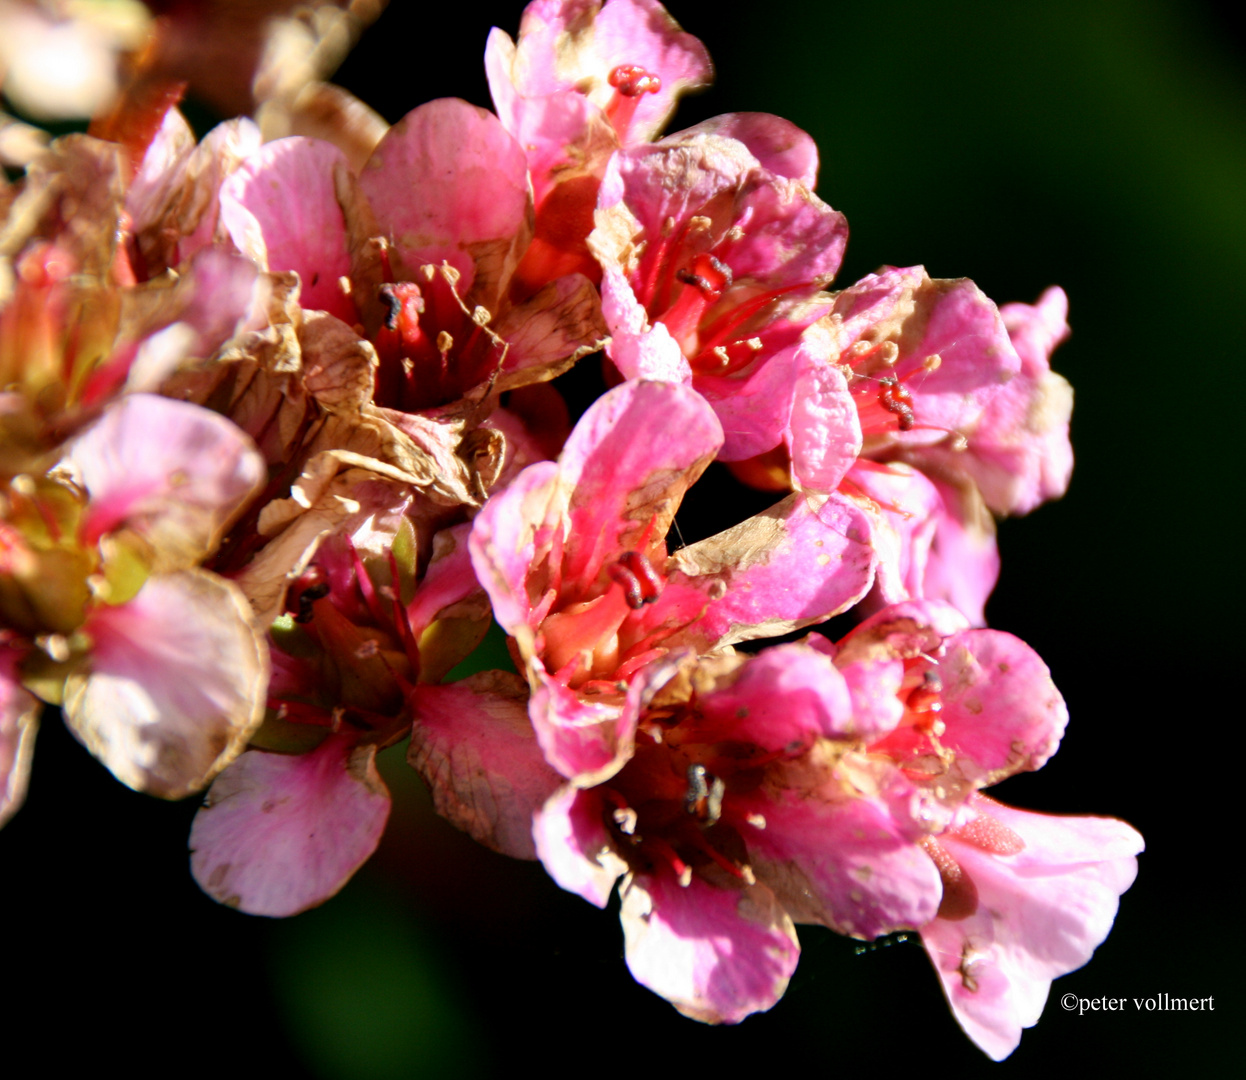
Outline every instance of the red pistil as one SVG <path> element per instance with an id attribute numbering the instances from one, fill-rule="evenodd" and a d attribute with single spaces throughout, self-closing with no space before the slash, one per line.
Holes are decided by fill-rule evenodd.
<path id="1" fill-rule="evenodd" d="M 638 65 L 625 64 L 614 68 L 609 74 L 608 83 L 617 90 L 619 94 L 628 97 L 637 97 L 645 93 L 658 93 L 661 88 L 661 80 L 659 76 Z"/>
<path id="2" fill-rule="evenodd" d="M 658 93 L 661 88 L 661 77 L 640 66 L 625 64 L 617 67 L 609 73 L 608 82 L 616 91 L 605 110 L 607 116 L 615 130 L 621 134 L 629 125 L 639 102 L 645 93 Z"/>
<path id="3" fill-rule="evenodd" d="M 629 607 L 636 610 L 646 604 L 656 601 L 662 592 L 663 582 L 645 555 L 637 551 L 628 551 L 623 553 L 617 561 L 607 567 L 607 572 L 611 579 L 622 586 Z"/>

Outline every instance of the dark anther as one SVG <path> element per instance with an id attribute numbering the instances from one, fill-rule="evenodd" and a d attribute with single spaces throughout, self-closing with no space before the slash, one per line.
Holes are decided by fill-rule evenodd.
<path id="1" fill-rule="evenodd" d="M 730 268 L 713 255 L 702 253 L 696 257 L 690 268 L 683 268 L 676 271 L 675 276 L 679 281 L 697 288 L 711 300 L 715 300 L 732 285 L 733 276 Z"/>
<path id="2" fill-rule="evenodd" d="M 330 593 L 330 585 L 323 571 L 317 566 L 313 565 L 290 586 L 285 607 L 286 611 L 294 614 L 295 621 L 301 624 L 310 622 L 313 617 L 313 604 Z"/>
<path id="3" fill-rule="evenodd" d="M 622 554 L 617 561 L 607 566 L 607 572 L 611 579 L 622 586 L 628 606 L 635 610 L 646 604 L 654 602 L 660 596 L 663 586 L 663 582 L 645 555 L 636 551 L 627 551 Z"/>
<path id="4" fill-rule="evenodd" d="M 687 767 L 687 787 L 685 795 L 685 811 L 695 817 L 704 825 L 711 826 L 717 822 L 721 815 L 722 801 L 725 791 L 725 785 L 721 778 L 709 774 L 703 765 L 694 763 Z"/>
<path id="5" fill-rule="evenodd" d="M 901 431 L 907 431 L 913 428 L 915 421 L 911 405 L 912 399 L 908 391 L 891 375 L 880 380 L 881 386 L 878 399 L 881 406 L 898 417 L 898 426 Z"/>
<path id="6" fill-rule="evenodd" d="M 379 298 L 389 307 L 384 322 L 386 329 L 395 330 L 402 310 L 402 300 L 395 292 L 391 285 L 382 285 L 379 291 Z"/>

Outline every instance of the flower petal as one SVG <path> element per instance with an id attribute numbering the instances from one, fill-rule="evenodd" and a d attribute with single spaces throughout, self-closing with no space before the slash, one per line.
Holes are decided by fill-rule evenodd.
<path id="1" fill-rule="evenodd" d="M 620 915 L 624 931 L 627 964 L 636 980 L 672 1003 L 683 1014 L 708 1023 L 737 1023 L 750 1014 L 769 1009 L 783 996 L 800 954 L 793 923 L 769 889 L 759 884 L 737 888 L 719 888 L 694 875 L 688 886 L 682 886 L 670 875 L 639 875 L 628 879 L 621 888 L 622 905 Z"/>
<path id="2" fill-rule="evenodd" d="M 17 653 L 0 645 L 0 826 L 7 822 L 23 803 L 28 783 L 41 703 L 20 685 L 17 678 Z"/>
<path id="3" fill-rule="evenodd" d="M 375 767 L 376 746 L 358 746 L 353 736 L 335 735 L 307 754 L 288 755 L 250 749 L 217 778 L 191 828 L 191 871 L 202 889 L 220 902 L 252 914 L 279 917 L 292 915 L 321 903 L 337 893 L 376 848 L 390 811 L 390 797 Z"/>
<path id="4" fill-rule="evenodd" d="M 816 502 L 796 492 L 771 509 L 716 536 L 681 549 L 671 558 L 672 580 L 689 579 L 706 593 L 709 603 L 702 617 L 671 641 L 709 648 L 752 638 L 776 636 L 829 618 L 855 604 L 868 590 L 873 580 L 874 557 L 863 512 L 838 495 Z"/>
<path id="5" fill-rule="evenodd" d="M 1016 810 L 977 796 L 973 803 L 1020 838 L 1025 846 L 1015 854 L 995 854 L 953 835 L 940 836 L 939 843 L 971 880 L 978 896 L 976 910 L 962 919 L 938 918 L 922 929 L 922 939 L 958 1022 L 973 1041 L 995 1061 L 1005 1058 L 1018 1046 L 1022 1029 L 1037 1023 L 1053 979 L 1083 966 L 1110 932 L 1118 907 L 1118 898 L 1133 883 L 1144 841 L 1129 825 L 1114 819 L 1042 815 Z"/>
<path id="6" fill-rule="evenodd" d="M 153 576 L 129 603 L 95 608 L 83 628 L 94 642 L 89 672 L 72 675 L 66 682 L 64 716 L 76 736 L 123 782 L 133 788 L 175 800 L 201 788 L 241 752 L 263 717 L 269 670 L 267 644 L 251 623 L 249 604 L 237 586 L 200 569 Z"/>
<path id="7" fill-rule="evenodd" d="M 491 670 L 446 686 L 417 685 L 411 700 L 415 722 L 407 759 L 429 785 L 437 812 L 487 847 L 516 858 L 537 858 L 533 837 L 533 816 L 564 781 L 545 763 L 528 718 L 528 687 L 522 677 Z"/>
<path id="8" fill-rule="evenodd" d="M 228 420 L 199 406 L 147 394 L 131 394 L 110 407 L 97 422 L 72 444 L 67 456 L 91 498 L 84 532 L 90 540 L 124 526 L 139 532 L 151 544 L 157 566 L 172 567 L 193 564 L 215 548 L 227 524 L 265 478 L 264 464 L 249 438 Z"/>
<path id="9" fill-rule="evenodd" d="M 567 784 L 550 796 L 533 820 L 533 838 L 538 856 L 548 873 L 563 889 L 575 893 L 600 908 L 605 908 L 616 882 L 627 870 L 627 865 L 615 849 L 613 841 L 604 824 L 604 805 L 600 794 L 594 790 L 582 790 Z"/>

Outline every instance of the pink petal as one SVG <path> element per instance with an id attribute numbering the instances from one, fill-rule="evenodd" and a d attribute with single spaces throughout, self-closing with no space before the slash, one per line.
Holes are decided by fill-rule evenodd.
<path id="1" fill-rule="evenodd" d="M 972 762 L 982 785 L 994 783 L 1018 771 L 1038 769 L 1055 753 L 1068 721 L 1067 708 L 1044 663 L 1028 645 L 1009 634 L 992 630 L 966 630 L 945 640 L 946 654 L 939 660 L 938 671 L 943 683 L 943 707 L 940 717 L 946 729 L 940 739 L 942 745 Z"/>
<path id="2" fill-rule="evenodd" d="M 434 554 L 407 610 L 408 623 L 416 640 L 444 608 L 464 600 L 481 589 L 473 570 L 467 543 L 471 528 L 470 524 L 464 523 L 436 534 L 443 538 L 434 548 Z"/>
<path id="3" fill-rule="evenodd" d="M 303 308 L 325 310 L 351 324 L 357 320 L 354 304 L 339 286 L 339 279 L 350 274 L 351 269 L 345 221 L 336 190 L 335 177 L 350 171 L 344 154 L 330 143 L 296 136 L 267 143 L 224 183 L 221 192 L 221 220 L 237 248 L 271 271 L 297 271 L 301 282 L 299 302 Z"/>
<path id="4" fill-rule="evenodd" d="M 637 65 L 662 79 L 659 92 L 641 94 L 635 102 L 635 110 L 618 132 L 623 145 L 646 141 L 660 130 L 673 110 L 678 96 L 688 89 L 706 85 L 712 77 L 712 67 L 703 45 L 694 36 L 684 33 L 657 0 L 610 0 L 603 6 L 594 0 L 537 0 L 526 7 L 515 52 L 489 39 L 498 61 L 490 72 L 490 86 L 501 116 L 514 116 L 513 94 L 534 98 L 574 89 L 600 108 L 606 110 L 617 97 L 607 78 L 620 65 Z"/>
<path id="5" fill-rule="evenodd" d="M 358 746 L 353 736 L 335 735 L 305 755 L 285 755 L 252 749 L 244 754 L 217 778 L 191 828 L 191 871 L 202 889 L 220 902 L 252 914 L 279 917 L 292 915 L 318 905 L 336 894 L 377 847 L 390 810 L 390 797 L 375 767 L 376 746 Z"/>
<path id="6" fill-rule="evenodd" d="M 899 929 L 921 927 L 937 914 L 942 894 L 939 872 L 920 846 L 914 824 L 903 816 L 911 787 L 897 776 L 888 790 L 873 798 L 859 795 L 828 803 L 799 790 L 783 790 L 773 798 L 756 799 L 756 811 L 766 823 L 763 829 L 747 823 L 742 827 L 756 876 L 772 888 L 797 921 L 820 922 L 839 932 L 869 940 Z M 890 803 L 898 804 L 902 815 L 897 821 Z"/>
<path id="7" fill-rule="evenodd" d="M 836 489 L 861 451 L 862 435 L 858 414 L 844 376 L 838 367 L 826 361 L 828 350 L 822 346 L 822 333 L 812 328 L 803 336 L 799 349 L 801 373 L 794 387 L 794 400 L 787 439 L 792 463 L 792 473 L 801 490 L 826 495 Z"/>
<path id="8" fill-rule="evenodd" d="M 594 581 L 605 562 L 636 545 L 647 529 L 654 540 L 663 538 L 684 493 L 706 466 L 722 443 L 722 430 L 711 409 L 692 388 L 654 382 L 634 382 L 621 385 L 598 399 L 577 423 L 560 457 L 559 472 L 571 491 L 563 569 L 567 579 L 585 582 Z"/>
<path id="9" fill-rule="evenodd" d="M 489 594 L 497 622 L 529 652 L 533 651 L 534 608 L 543 598 L 540 591 L 534 596 L 528 590 L 528 572 L 549 560 L 555 537 L 560 539 L 566 497 L 556 462 L 539 462 L 526 469 L 502 491 L 490 498 L 475 519 L 469 545 L 473 564 L 478 578 Z"/>
<path id="10" fill-rule="evenodd" d="M 703 723 L 697 728 L 704 742 L 747 742 L 770 752 L 810 746 L 818 737 L 838 738 L 855 734 L 852 700 L 845 679 L 826 656 L 797 643 L 768 648 L 746 662 L 732 684 L 699 697 Z"/>
<path id="11" fill-rule="evenodd" d="M 483 672 L 448 686 L 417 685 L 411 701 L 415 721 L 408 759 L 429 785 L 437 812 L 489 848 L 517 858 L 537 858 L 532 832 L 534 815 L 564 781 L 545 763 L 528 718 L 528 686 L 521 677 L 503 672 Z"/>
<path id="12" fill-rule="evenodd" d="M 28 783 L 41 703 L 19 684 L 17 670 L 18 654 L 0 644 L 0 826 L 7 822 L 23 803 Z"/>
<path id="13" fill-rule="evenodd" d="M 922 593 L 929 598 L 945 600 L 964 613 L 973 625 L 982 626 L 986 623 L 984 607 L 999 578 L 1000 560 L 995 538 L 994 520 L 975 490 L 968 488 L 959 489 L 935 479 L 934 485 L 942 500 L 935 511 L 935 528 L 926 565 Z"/>
<path id="14" fill-rule="evenodd" d="M 365 167 L 359 181 L 383 230 L 392 238 L 405 267 L 411 276 L 421 264 L 449 260 L 464 277 L 458 289 L 463 296 L 470 289 L 474 264 L 472 247 L 514 238 L 524 223 L 529 198 L 526 161 L 520 145 L 506 132 L 493 114 L 457 99 L 443 99 L 421 105 L 388 130 Z"/>
<path id="15" fill-rule="evenodd" d="M 83 628 L 93 642 L 89 672 L 71 675 L 66 684 L 64 717 L 75 734 L 124 784 L 167 798 L 179 798 L 200 789 L 241 752 L 263 717 L 269 669 L 266 641 L 251 623 L 251 607 L 237 586 L 202 570 L 186 570 L 149 578 L 137 595 L 125 605 L 96 607 Z"/>
<path id="16" fill-rule="evenodd" d="M 578 694 L 547 673 L 539 658 L 528 661 L 529 679 L 533 686 L 529 712 L 538 742 L 549 764 L 581 788 L 601 783 L 615 775 L 633 755 L 635 735 L 641 712 L 658 689 L 669 680 L 685 652 L 680 650 L 648 664 L 630 678 L 622 697 L 595 699 Z"/>
<path id="17" fill-rule="evenodd" d="M 73 443 L 67 455 L 91 498 L 83 532 L 90 541 L 125 525 L 145 535 L 160 554 L 182 563 L 194 562 L 213 549 L 232 517 L 265 478 L 265 465 L 248 437 L 226 419 L 198 406 L 148 394 L 130 394 L 106 410 L 98 422 Z"/>
<path id="18" fill-rule="evenodd" d="M 629 878 L 621 888 L 622 904 L 620 915 L 624 930 L 627 964 L 636 980 L 672 1003 L 683 1014 L 708 1023 L 737 1023 L 750 1014 L 771 1008 L 784 993 L 800 954 L 793 923 L 769 889 L 759 884 L 738 888 L 717 888 L 695 875 L 685 888 L 670 875 L 642 875 Z"/>
<path id="19" fill-rule="evenodd" d="M 798 492 L 757 517 L 719 535 L 681 549 L 672 557 L 673 581 L 686 580 L 703 590 L 711 600 L 700 619 L 671 642 L 698 644 L 706 648 L 758 637 L 776 636 L 830 618 L 858 602 L 873 581 L 874 557 L 863 512 L 837 494 L 816 504 Z"/>
<path id="20" fill-rule="evenodd" d="M 1110 931 L 1121 895 L 1133 883 L 1143 842 L 1137 831 L 1115 819 L 1038 815 L 1010 808 L 978 797 L 973 804 L 1018 836 L 1025 846 L 1014 854 L 995 854 L 952 834 L 939 837 L 939 843 L 973 883 L 977 897 L 976 910 L 961 919 L 939 918 L 922 928 L 923 941 L 958 1022 L 973 1041 L 996 1061 L 1005 1058 L 1018 1046 L 1022 1029 L 1037 1023 L 1053 979 L 1083 966 Z"/>
<path id="21" fill-rule="evenodd" d="M 848 484 L 873 502 L 866 508 L 873 522 L 872 539 L 879 556 L 875 592 L 871 596 L 871 602 L 885 605 L 923 596 L 927 562 L 937 523 L 936 513 L 941 507 L 938 491 L 929 479 L 916 469 L 904 464 L 880 465 L 861 459 L 848 472 Z"/>
<path id="22" fill-rule="evenodd" d="M 683 384 L 690 383 L 692 375 L 688 360 L 662 323 L 651 325 L 643 307 L 636 298 L 631 287 L 617 266 L 608 263 L 603 266 L 602 291 L 602 311 L 612 336 L 607 352 L 618 370 L 626 379 L 644 379 Z"/>
<path id="23" fill-rule="evenodd" d="M 685 130 L 689 133 L 713 134 L 735 139 L 743 143 L 765 169 L 778 176 L 798 180 L 811 190 L 816 187 L 819 161 L 816 143 L 807 133 L 786 119 L 766 113 L 741 112 L 721 115 Z"/>
<path id="24" fill-rule="evenodd" d="M 618 878 L 627 871 L 627 865 L 615 850 L 613 841 L 604 823 L 604 803 L 596 790 L 582 790 L 568 784 L 555 792 L 537 813 L 533 822 L 533 837 L 537 854 L 548 873 L 561 887 L 582 897 L 600 908 L 605 908 Z"/>

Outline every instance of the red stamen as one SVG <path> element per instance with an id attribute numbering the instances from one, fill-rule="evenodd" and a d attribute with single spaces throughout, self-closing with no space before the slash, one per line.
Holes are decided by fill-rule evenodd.
<path id="1" fill-rule="evenodd" d="M 878 403 L 885 409 L 899 418 L 898 424 L 900 431 L 909 431 L 915 426 L 911 394 L 897 380 L 893 375 L 881 378 Z"/>

